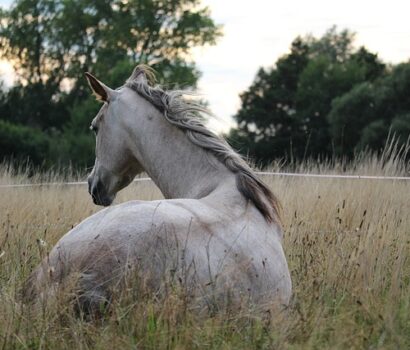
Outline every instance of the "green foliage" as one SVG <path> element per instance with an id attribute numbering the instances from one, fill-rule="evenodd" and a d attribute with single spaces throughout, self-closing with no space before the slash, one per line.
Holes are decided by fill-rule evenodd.
<path id="1" fill-rule="evenodd" d="M 238 129 L 230 131 L 229 138 L 234 145 L 244 149 L 256 160 L 266 164 L 278 157 L 283 157 L 288 159 L 301 158 L 308 156 L 325 156 L 334 155 L 335 144 L 340 144 L 335 138 L 335 134 L 341 131 L 340 127 L 330 115 L 336 99 L 353 90 L 359 85 L 369 83 L 386 74 L 386 67 L 375 55 L 362 47 L 355 50 L 353 44 L 354 35 L 347 30 L 338 32 L 334 26 L 319 39 L 309 36 L 302 38 L 296 38 L 291 47 L 290 53 L 280 58 L 272 69 L 260 69 L 252 85 L 241 95 L 242 105 L 235 118 L 238 123 Z M 380 126 L 372 125 L 367 134 L 380 132 Z M 353 153 L 354 146 L 349 145 L 347 152 Z M 356 108 L 363 108 L 361 104 L 357 101 Z M 348 109 L 356 107 L 344 106 Z M 353 134 L 359 130 L 352 130 Z"/>
<path id="2" fill-rule="evenodd" d="M 13 87 L 9 90 L 0 92 L 0 119 L 9 121 L 15 123 L 20 123 L 26 126 L 39 128 L 43 130 L 47 130 L 55 128 L 61 129 L 69 117 L 67 109 L 65 94 L 55 95 L 55 88 L 54 84 L 44 84 L 37 82 L 23 86 L 19 84 Z"/>
<path id="3" fill-rule="evenodd" d="M 35 164 L 41 164 L 46 161 L 49 147 L 49 137 L 40 130 L 20 125 L 13 124 L 6 121 L 0 120 L 0 158 L 5 159 L 14 159 L 18 161 L 27 161 L 28 159 L 32 160 Z"/>
<path id="4" fill-rule="evenodd" d="M 311 57 L 320 56 L 327 56 L 331 62 L 344 62 L 350 58 L 351 54 L 354 50 L 353 45 L 355 34 L 347 29 L 338 32 L 336 26 L 332 26 L 319 40 L 310 35 L 309 35 L 304 39 L 308 44 L 310 48 L 310 53 Z"/>
<path id="5" fill-rule="evenodd" d="M 118 63 L 126 60 L 134 66 L 136 61 L 142 63 L 168 61 L 168 67 L 186 60 L 191 48 L 207 44 L 213 44 L 220 33 L 219 29 L 210 18 L 208 8 L 199 8 L 200 0 L 132 0 L 128 1 L 112 0 L 97 1 L 83 0 L 16 0 L 9 11 L 3 11 L 0 32 L 2 54 L 13 62 L 19 74 L 26 82 L 53 81 L 58 84 L 65 78 L 79 79 L 85 70 L 92 69 L 95 74 L 110 76 L 111 70 L 115 70 Z M 123 76 L 116 84 L 122 83 L 127 76 Z"/>
<path id="6" fill-rule="evenodd" d="M 100 107 L 90 97 L 90 92 L 83 75 L 85 71 L 91 71 L 113 87 L 122 86 L 137 63 L 149 63 L 158 73 L 159 82 L 168 81 L 182 88 L 195 86 L 199 76 L 196 66 L 188 57 L 192 47 L 213 44 L 221 34 L 220 29 L 210 17 L 209 10 L 200 5 L 200 0 L 131 0 L 127 1 L 115 0 L 94 1 L 88 0 L 16 0 L 9 10 L 1 10 L 0 15 L 0 52 L 3 57 L 12 61 L 19 79 L 16 85 L 8 91 L 2 91 L 0 95 L 0 119 L 41 129 L 52 139 L 58 135 L 56 144 L 51 148 L 50 158 L 59 162 L 91 165 L 93 139 L 87 135 L 89 123 Z M 63 152 L 57 155 L 56 150 Z"/>
<path id="7" fill-rule="evenodd" d="M 366 82 L 358 85 L 350 91 L 334 100 L 328 119 L 331 126 L 330 130 L 337 154 L 351 154 L 358 149 L 369 148 L 379 150 L 383 147 L 386 139 L 390 133 L 395 135 L 401 143 L 407 142 L 410 134 L 410 63 L 403 63 L 393 68 L 389 73 L 373 82 Z"/>
<path id="8" fill-rule="evenodd" d="M 390 132 L 395 135 L 395 136 L 399 141 L 399 142 L 403 144 L 409 141 L 410 133 L 410 112 L 404 112 L 404 113 L 396 115 L 392 120 L 390 128 Z"/>
<path id="9" fill-rule="evenodd" d="M 311 154 L 327 154 L 331 152 L 326 115 L 330 112 L 332 100 L 349 90 L 356 84 L 364 80 L 364 68 L 358 64 L 355 60 L 348 60 L 336 64 L 328 56 L 320 56 L 310 61 L 300 76 L 298 89 L 296 97 L 296 109 L 301 120 L 302 124 L 308 135 L 308 139 L 306 142 L 307 151 Z"/>
<path id="10" fill-rule="evenodd" d="M 231 131 L 230 140 L 236 146 L 244 146 L 252 156 L 261 161 L 266 161 L 280 154 L 292 154 L 292 143 L 300 143 L 304 138 L 305 133 L 300 127 L 300 123 L 295 116 L 296 104 L 296 98 L 299 77 L 306 67 L 309 60 L 309 45 L 298 37 L 292 44 L 290 54 L 279 59 L 276 65 L 276 69 L 269 71 L 261 68 L 251 87 L 241 95 L 242 106 L 235 117 L 238 123 L 238 129 Z"/>

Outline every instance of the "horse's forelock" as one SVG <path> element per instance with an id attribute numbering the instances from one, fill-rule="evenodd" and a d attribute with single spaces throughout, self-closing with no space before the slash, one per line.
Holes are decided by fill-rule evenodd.
<path id="1" fill-rule="evenodd" d="M 141 81 L 141 82 L 145 81 L 146 84 L 150 85 L 154 85 L 156 81 L 156 77 L 155 70 L 149 66 L 144 64 L 140 64 L 135 67 L 131 75 L 127 80 L 127 84 L 129 83 Z M 140 78 L 142 77 L 143 79 Z"/>

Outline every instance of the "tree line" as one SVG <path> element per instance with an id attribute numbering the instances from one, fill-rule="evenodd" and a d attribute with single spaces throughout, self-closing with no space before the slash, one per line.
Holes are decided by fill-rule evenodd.
<path id="1" fill-rule="evenodd" d="M 94 137 L 88 130 L 91 118 L 97 113 L 99 105 L 90 94 L 83 75 L 85 71 L 91 71 L 112 86 L 121 86 L 136 63 L 150 63 L 158 73 L 159 81 L 180 88 L 194 88 L 201 74 L 188 55 L 193 47 L 214 44 L 221 35 L 221 28 L 213 21 L 207 8 L 202 6 L 200 0 L 101 0 L 15 0 L 9 10 L 0 10 L 0 54 L 13 63 L 17 79 L 11 89 L 0 85 L 0 159 L 29 160 L 35 165 L 47 167 L 72 164 L 77 167 L 91 166 L 93 161 Z M 238 125 L 227 136 L 232 145 L 262 164 L 267 164 L 276 158 L 299 159 L 306 157 L 352 156 L 355 151 L 365 148 L 380 150 L 389 134 L 395 134 L 400 143 L 406 143 L 410 130 L 410 63 L 389 66 L 364 47 L 354 48 L 354 34 L 347 30 L 338 31 L 334 26 L 319 38 L 308 36 L 296 38 L 291 45 L 289 53 L 283 56 L 270 68 L 260 68 L 251 86 L 241 94 L 241 107 L 235 116 Z"/>
<path id="2" fill-rule="evenodd" d="M 251 86 L 241 94 L 241 107 L 234 117 L 239 126 L 228 134 L 230 142 L 261 164 L 267 164 L 277 158 L 288 160 L 301 159 L 308 157 L 327 159 L 334 157 L 351 157 L 357 152 L 364 150 L 382 151 L 389 136 L 394 137 L 400 146 L 408 142 L 410 133 L 410 62 L 394 65 L 389 65 L 381 61 L 376 54 L 371 52 L 364 47 L 354 48 L 354 34 L 348 30 L 338 31 L 336 27 L 331 27 L 320 39 L 310 36 L 298 37 L 292 42 L 289 53 L 279 58 L 272 68 L 260 68 Z"/>
<path id="3" fill-rule="evenodd" d="M 89 129 L 90 122 L 100 107 L 91 94 L 84 77 L 84 72 L 90 71 L 113 87 L 123 85 L 137 63 L 148 63 L 156 70 L 159 82 L 172 82 L 172 87 L 194 87 L 201 75 L 195 64 L 188 58 L 192 47 L 214 44 L 222 30 L 211 18 L 208 8 L 201 6 L 200 0 L 80 0 L 16 0 L 9 9 L 0 11 L 0 55 L 12 62 L 17 76 L 16 84 L 9 89 L 0 86 L 0 159 L 29 160 L 34 164 L 46 167 L 70 164 L 81 167 L 93 165 L 94 138 Z"/>

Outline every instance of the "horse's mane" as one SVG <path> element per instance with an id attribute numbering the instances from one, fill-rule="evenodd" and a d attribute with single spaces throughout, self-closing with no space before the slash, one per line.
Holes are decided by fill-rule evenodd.
<path id="1" fill-rule="evenodd" d="M 149 67 L 145 65 L 139 65 L 135 69 L 130 79 L 127 80 L 126 86 L 132 89 L 158 109 L 164 116 L 168 122 L 184 131 L 187 136 L 192 143 L 210 152 L 230 170 L 236 175 L 236 181 L 238 189 L 246 199 L 250 200 L 263 215 L 267 221 L 272 222 L 280 223 L 280 203 L 276 197 L 263 181 L 261 181 L 254 172 L 238 153 L 236 153 L 226 141 L 215 134 L 205 127 L 200 118 L 200 114 L 204 114 L 211 115 L 210 111 L 203 106 L 192 100 L 188 100 L 183 97 L 188 92 L 179 90 L 164 91 L 160 86 L 153 86 L 152 84 L 155 80 L 155 76 L 153 70 Z M 145 79 L 137 79 L 142 74 Z"/>

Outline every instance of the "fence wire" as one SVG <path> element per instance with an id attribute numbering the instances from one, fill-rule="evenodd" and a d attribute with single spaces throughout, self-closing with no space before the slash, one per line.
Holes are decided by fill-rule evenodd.
<path id="1" fill-rule="evenodd" d="M 258 175 L 269 176 L 296 177 L 317 178 L 340 179 L 368 180 L 379 180 L 402 181 L 406 181 L 410 180 L 410 177 L 396 176 L 382 176 L 360 175 L 351 175 L 329 174 L 322 174 L 300 173 L 276 172 L 257 172 Z M 87 181 L 80 181 L 76 182 L 50 182 L 18 184 L 0 184 L 0 188 L 20 188 L 35 187 L 70 186 L 87 185 Z M 133 180 L 133 182 L 141 182 L 152 181 L 152 179 L 148 177 L 143 178 L 138 178 Z"/>

